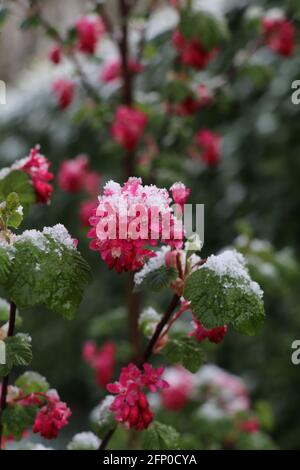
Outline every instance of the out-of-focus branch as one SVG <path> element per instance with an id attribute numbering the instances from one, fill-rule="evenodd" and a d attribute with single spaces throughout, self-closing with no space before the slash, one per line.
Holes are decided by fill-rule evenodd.
<path id="1" fill-rule="evenodd" d="M 26 4 L 20 0 L 11 0 L 14 4 L 21 6 L 27 13 L 28 9 L 37 19 L 39 24 L 43 29 L 47 35 L 51 36 L 63 49 L 66 45 L 66 40 L 48 20 L 43 16 L 41 7 L 38 0 L 31 0 Z M 90 82 L 75 52 L 71 50 L 69 50 L 66 57 L 72 65 L 85 91 L 90 98 L 97 103 L 101 103 L 101 100 L 97 90 Z"/>

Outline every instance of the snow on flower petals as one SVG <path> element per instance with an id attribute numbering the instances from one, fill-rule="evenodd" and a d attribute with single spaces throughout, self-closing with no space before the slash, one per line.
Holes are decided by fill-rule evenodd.
<path id="1" fill-rule="evenodd" d="M 124 423 L 126 427 L 138 430 L 146 429 L 151 423 L 153 419 L 153 414 L 151 410 L 146 395 L 142 392 L 146 387 L 151 391 L 155 391 L 159 388 L 163 389 L 168 387 L 168 383 L 160 378 L 164 371 L 163 368 L 154 369 L 148 364 L 143 364 L 143 371 L 133 364 L 129 364 L 127 367 L 123 367 L 118 382 L 108 384 L 107 389 L 109 392 L 117 395 L 109 409 L 115 413 L 115 417 L 118 422 Z"/>
<path id="2" fill-rule="evenodd" d="M 160 243 L 176 248 L 182 248 L 183 234 L 182 222 L 177 219 L 171 206 L 172 200 L 167 190 L 159 188 L 153 185 L 143 185 L 141 178 L 131 177 L 123 186 L 110 180 L 104 188 L 103 195 L 99 195 L 99 203 L 95 215 L 90 218 L 91 229 L 88 236 L 93 239 L 90 245 L 91 249 L 98 251 L 110 269 L 114 268 L 117 272 L 130 271 L 135 271 L 141 268 L 149 258 L 155 257 L 156 253 L 151 248 L 156 246 Z"/>
<path id="3" fill-rule="evenodd" d="M 0 179 L 2 179 L 9 175 L 11 172 L 17 170 L 22 171 L 27 174 L 35 191 L 37 203 L 49 203 L 52 195 L 53 189 L 52 185 L 48 182 L 53 179 L 53 174 L 49 172 L 49 169 L 51 164 L 47 158 L 40 154 L 40 146 L 36 145 L 30 152 L 29 156 L 21 159 L 12 164 L 11 167 L 3 168 L 0 172 Z"/>
<path id="4" fill-rule="evenodd" d="M 56 391 L 49 391 L 47 394 L 47 403 L 40 409 L 36 415 L 35 420 L 33 427 L 33 433 L 40 433 L 42 437 L 49 439 L 56 438 L 60 429 L 68 424 L 68 419 L 72 414 L 70 410 L 65 403 L 61 401 Z"/>

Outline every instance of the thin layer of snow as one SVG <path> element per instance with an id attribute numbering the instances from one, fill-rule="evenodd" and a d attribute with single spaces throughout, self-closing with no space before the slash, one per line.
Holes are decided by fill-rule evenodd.
<path id="1" fill-rule="evenodd" d="M 85 450 L 83 449 L 92 450 L 96 450 L 99 448 L 101 440 L 92 432 L 82 432 L 75 435 L 74 436 L 71 441 L 68 445 L 67 448 L 70 450 L 76 449 L 80 449 Z"/>
<path id="2" fill-rule="evenodd" d="M 218 255 L 212 255 L 207 259 L 206 263 L 198 269 L 203 269 L 205 268 L 210 270 L 220 277 L 227 276 L 231 279 L 237 280 L 242 288 L 248 291 L 253 293 L 260 298 L 264 297 L 263 296 L 263 292 L 259 285 L 255 282 L 251 280 L 249 273 L 246 266 L 246 261 L 243 255 L 235 250 L 227 250 L 222 253 Z"/>
<path id="3" fill-rule="evenodd" d="M 64 245 L 69 249 L 75 249 L 74 242 L 74 241 L 65 227 L 62 224 L 58 224 L 52 227 L 45 227 L 43 230 L 43 234 L 51 236 L 54 239 L 60 243 Z"/>
<path id="4" fill-rule="evenodd" d="M 160 321 L 161 317 L 161 315 L 152 307 L 148 307 L 144 309 L 140 315 L 139 320 L 139 324 L 146 323 L 156 323 Z"/>
<path id="5" fill-rule="evenodd" d="M 102 424 L 106 424 L 107 420 L 109 417 L 111 413 L 109 409 L 115 398 L 113 395 L 107 395 L 98 406 L 95 407 L 92 411 L 90 415 L 90 419 L 92 423 L 101 425 Z"/>
<path id="6" fill-rule="evenodd" d="M 149 259 L 149 260 L 138 273 L 136 273 L 134 277 L 134 281 L 136 285 L 140 285 L 149 273 L 158 269 L 165 264 L 165 257 L 166 253 L 170 251 L 172 249 L 168 246 L 163 246 L 161 249 L 156 252 L 156 256 L 152 258 Z"/>
<path id="7" fill-rule="evenodd" d="M 30 450 L 38 451 L 42 451 L 47 450 L 45 451 L 54 450 L 53 448 L 44 446 L 43 444 L 32 444 L 34 445 L 30 446 Z"/>
<path id="8" fill-rule="evenodd" d="M 33 229 L 32 230 L 28 230 L 24 231 L 21 235 L 17 237 L 17 241 L 24 241 L 29 242 L 37 248 L 42 251 L 44 251 L 46 247 L 46 240 L 44 236 L 40 231 Z"/>
<path id="9" fill-rule="evenodd" d="M 64 245 L 69 249 L 75 250 L 76 248 L 74 244 L 74 241 L 65 227 L 61 224 L 58 224 L 52 227 L 45 227 L 42 232 L 34 229 L 25 231 L 20 235 L 16 237 L 16 241 L 27 241 L 33 244 L 37 248 L 42 251 L 46 250 L 47 248 L 48 241 L 45 235 L 49 236 L 53 239 L 59 243 Z M 56 251 L 58 256 L 61 256 L 61 252 L 57 249 Z"/>

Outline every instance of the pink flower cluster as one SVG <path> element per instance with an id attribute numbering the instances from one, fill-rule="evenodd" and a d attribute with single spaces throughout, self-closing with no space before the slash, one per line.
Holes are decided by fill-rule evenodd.
<path id="1" fill-rule="evenodd" d="M 127 367 L 123 367 L 118 381 L 107 385 L 107 389 L 110 393 L 117 394 L 110 408 L 115 414 L 116 420 L 121 423 L 124 423 L 126 427 L 135 429 L 139 431 L 146 429 L 151 423 L 153 419 L 153 414 L 151 410 L 146 396 L 143 392 L 143 389 L 148 388 L 151 392 L 155 392 L 159 389 L 164 389 L 168 387 L 168 383 L 161 378 L 164 371 L 162 367 L 155 369 L 149 364 L 145 363 L 143 366 L 143 371 L 133 364 L 129 364 Z"/>
<path id="2" fill-rule="evenodd" d="M 58 44 L 54 44 L 56 45 L 53 45 L 49 51 L 49 52 L 48 56 L 50 61 L 55 65 L 57 65 L 61 62 L 62 58 L 62 53 L 61 48 Z"/>
<path id="3" fill-rule="evenodd" d="M 181 248 L 184 236 L 182 226 L 177 220 L 171 207 L 172 200 L 167 190 L 159 188 L 153 185 L 143 186 L 141 178 L 132 177 L 122 186 L 116 182 L 110 181 L 105 185 L 103 195 L 99 196 L 99 203 L 95 215 L 89 219 L 92 227 L 87 236 L 93 239 L 90 244 L 91 249 L 98 251 L 110 269 L 114 268 L 117 272 L 128 271 L 135 271 L 141 268 L 150 257 L 156 256 L 151 247 L 155 247 L 160 243 L 167 244 L 174 248 Z M 183 185 L 177 188 L 172 185 L 176 200 L 183 201 L 183 195 L 187 196 L 187 191 Z"/>
<path id="4" fill-rule="evenodd" d="M 202 108 L 208 106 L 213 102 L 213 96 L 206 86 L 201 83 L 197 88 L 195 93 L 192 93 L 184 99 L 181 103 L 174 105 L 168 105 L 168 112 L 176 114 L 180 116 L 189 116 L 193 115 L 198 112 Z"/>
<path id="5" fill-rule="evenodd" d="M 94 54 L 98 42 L 106 31 L 106 28 L 103 21 L 101 17 L 97 16 L 84 16 L 78 19 L 75 26 L 78 38 L 78 43 L 77 47 L 80 52 L 88 54 Z"/>
<path id="6" fill-rule="evenodd" d="M 57 79 L 52 85 L 52 90 L 56 98 L 59 107 L 62 111 L 66 109 L 70 106 L 74 99 L 75 93 L 75 85 L 71 80 L 67 79 Z"/>
<path id="7" fill-rule="evenodd" d="M 115 118 L 111 128 L 111 133 L 114 140 L 123 147 L 126 151 L 133 151 L 136 147 L 144 131 L 148 119 L 146 114 L 142 111 L 125 106 L 119 106 L 116 112 Z"/>
<path id="8" fill-rule="evenodd" d="M 101 180 L 101 176 L 98 172 L 90 170 L 89 156 L 82 154 L 71 160 L 66 160 L 61 163 L 58 174 L 58 184 L 61 189 L 69 193 L 77 193 L 84 190 L 91 198 L 81 203 L 79 211 L 79 216 L 81 224 L 85 227 L 89 227 L 89 220 L 97 208 L 97 202 L 95 201 L 95 197 L 99 190 Z"/>
<path id="9" fill-rule="evenodd" d="M 174 31 L 172 41 L 179 54 L 181 62 L 186 65 L 194 68 L 198 70 L 204 69 L 208 64 L 216 55 L 218 51 L 215 49 L 208 51 L 206 50 L 199 39 L 193 39 L 189 40 L 185 38 L 182 33 L 178 30 Z"/>
<path id="10" fill-rule="evenodd" d="M 92 367 L 95 372 L 96 377 L 96 381 L 98 385 L 104 387 L 111 381 L 113 377 L 116 360 L 116 348 L 115 344 L 111 342 L 106 342 L 101 348 L 97 348 L 96 344 L 92 341 L 88 341 L 84 344 L 83 351 L 83 359 Z"/>
<path id="11" fill-rule="evenodd" d="M 182 182 L 176 182 L 171 186 L 170 191 L 172 195 L 172 197 L 175 203 L 181 206 L 183 206 L 186 202 L 191 192 L 191 190 L 185 186 Z"/>
<path id="12" fill-rule="evenodd" d="M 165 375 L 166 380 L 169 385 L 169 387 L 161 391 L 161 395 L 162 401 L 164 407 L 169 410 L 176 411 L 184 408 L 191 398 L 195 385 L 195 379 L 194 375 L 181 366 L 175 366 L 166 370 Z"/>
<path id="13" fill-rule="evenodd" d="M 122 69 L 120 60 L 115 60 L 117 61 L 113 61 L 106 64 L 101 72 L 100 79 L 104 82 L 111 82 L 115 80 L 120 79 L 122 76 Z M 144 68 L 142 64 L 138 62 L 134 59 L 130 59 L 128 63 L 128 67 L 129 71 L 132 75 L 137 74 L 143 72 Z"/>
<path id="14" fill-rule="evenodd" d="M 201 342 L 207 339 L 211 342 L 217 344 L 221 342 L 224 338 L 228 330 L 227 324 L 220 327 L 217 327 L 210 329 L 205 328 L 202 324 L 198 319 L 194 318 L 193 322 L 195 327 L 195 330 L 188 335 L 191 337 L 195 337 L 195 339 L 199 342 Z"/>
<path id="15" fill-rule="evenodd" d="M 85 191 L 92 196 L 94 196 L 98 193 L 101 180 L 99 173 L 90 170 L 90 166 L 89 157 L 84 154 L 79 154 L 76 158 L 63 161 L 60 166 L 58 174 L 58 184 L 61 189 L 69 193 L 77 193 L 81 191 Z"/>
<path id="16" fill-rule="evenodd" d="M 70 410 L 65 403 L 61 401 L 56 391 L 52 391 L 54 390 L 48 392 L 46 396 L 48 402 L 40 409 L 36 415 L 33 430 L 34 433 L 40 433 L 42 437 L 49 439 L 57 438 L 59 430 L 63 427 L 68 424 L 68 419 L 72 414 Z"/>
<path id="17" fill-rule="evenodd" d="M 195 142 L 202 150 L 201 157 L 203 162 L 208 166 L 215 166 L 219 163 L 221 155 L 221 137 L 217 134 L 208 129 L 203 129 L 196 134 Z"/>
<path id="18" fill-rule="evenodd" d="M 36 194 L 36 202 L 41 203 L 47 204 L 50 200 L 53 192 L 53 186 L 49 183 L 53 178 L 53 174 L 49 172 L 49 169 L 51 164 L 46 157 L 40 154 L 40 146 L 36 145 L 30 152 L 29 156 L 19 161 L 12 165 L 11 170 L 19 170 L 25 172 L 29 177 L 31 181 Z"/>
<path id="19" fill-rule="evenodd" d="M 16 388 L 18 387 L 8 386 L 7 402 L 8 406 L 12 407 L 16 405 L 24 407 L 29 407 L 38 408 L 34 418 L 33 431 L 35 433 L 40 433 L 43 438 L 50 439 L 56 438 L 60 429 L 68 424 L 68 419 L 72 414 L 66 403 L 62 402 L 56 390 L 50 390 L 46 393 L 38 392 L 34 392 L 25 395 L 22 389 Z M 14 440 L 13 436 L 9 436 L 6 441 Z M 24 437 L 28 434 L 26 429 L 23 433 Z M 0 397 L 1 395 L 1 384 L 0 386 Z"/>
<path id="20" fill-rule="evenodd" d="M 295 27 L 292 22 L 284 18 L 271 18 L 265 17 L 262 21 L 263 30 L 265 42 L 270 48 L 274 52 L 278 54 L 286 57 L 290 57 L 293 53 L 295 49 L 296 43 L 296 31 Z"/>

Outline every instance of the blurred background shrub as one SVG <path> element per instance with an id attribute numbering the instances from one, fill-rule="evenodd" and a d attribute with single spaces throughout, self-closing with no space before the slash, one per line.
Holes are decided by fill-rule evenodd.
<path id="1" fill-rule="evenodd" d="M 163 152 L 154 162 L 154 172 L 159 184 L 169 186 L 176 180 L 183 180 L 192 190 L 191 202 L 205 204 L 205 235 L 204 256 L 232 244 L 248 258 L 253 276 L 264 287 L 267 317 L 262 333 L 253 339 L 229 333 L 221 347 L 209 349 L 209 359 L 228 370 L 241 376 L 250 384 L 254 398 L 267 400 L 274 414 L 273 438 L 280 448 L 299 448 L 300 434 L 299 406 L 300 370 L 291 363 L 291 344 L 300 334 L 300 274 L 299 255 L 300 223 L 298 218 L 300 211 L 300 140 L 299 127 L 300 107 L 291 103 L 291 83 L 300 77 L 300 50 L 298 46 L 293 58 L 283 59 L 262 48 L 252 54 L 251 59 L 240 57 L 242 65 L 236 68 L 228 81 L 213 83 L 206 72 L 199 73 L 199 79 L 214 89 L 215 99 L 214 106 L 204 109 L 194 118 L 173 117 L 171 122 L 159 112 L 151 116 L 150 123 L 163 147 Z M 49 44 L 36 30 L 25 35 L 17 29 L 18 18 L 12 18 L 2 31 L 0 78 L 8 82 L 7 106 L 0 106 L 0 166 L 5 166 L 26 155 L 37 142 L 41 144 L 43 153 L 51 160 L 55 175 L 60 163 L 81 153 L 90 155 L 92 169 L 100 172 L 104 181 L 122 178 L 121 154 L 108 138 L 106 126 L 101 124 L 101 115 L 94 115 L 92 109 L 83 108 L 79 95 L 71 110 L 62 114 L 56 107 L 49 87 L 57 73 L 46 60 Z M 117 342 L 119 356 L 124 357 L 130 353 L 120 320 L 126 314 L 123 307 L 126 285 L 124 278 L 108 271 L 97 255 L 89 250 L 85 230 L 79 222 L 78 211 L 84 195 L 69 195 L 56 188 L 51 206 L 35 208 L 26 225 L 38 227 L 62 222 L 79 241 L 80 250 L 92 267 L 94 277 L 74 322 L 54 319 L 45 311 L 23 313 L 25 327 L 34 337 L 34 369 L 45 374 L 69 403 L 74 412 L 71 424 L 86 430 L 88 410 L 98 402 L 101 394 L 95 385 L 93 376 L 81 359 L 82 343 L 91 338 L 100 343 L 110 338 Z M 173 93 L 166 89 L 166 68 L 174 59 L 174 51 L 170 44 L 170 30 L 162 9 L 160 26 L 152 27 L 146 50 L 153 64 L 136 82 L 145 108 L 148 100 L 155 103 L 157 89 L 162 93 Z M 267 8 L 283 6 L 281 1 L 220 1 L 210 2 L 213 7 L 227 16 L 232 36 L 213 65 L 215 74 L 222 71 L 225 63 L 230 63 L 242 47 L 249 32 L 244 12 L 253 5 Z M 223 136 L 222 157 L 217 168 L 208 168 L 184 154 L 191 132 L 204 124 Z M 72 23 L 78 14 L 84 11 L 84 1 L 45 1 L 45 14 L 60 27 Z M 299 39 L 300 8 L 298 2 L 292 0 L 284 3 L 297 26 Z M 115 97 L 116 89 L 98 85 L 103 97 L 103 106 Z M 103 54 L 110 57 L 113 51 L 109 43 L 103 46 Z M 97 82 L 96 67 L 90 66 L 91 80 Z M 139 171 L 144 178 L 149 178 L 146 166 L 141 165 Z M 60 72 L 69 73 L 64 65 Z"/>

